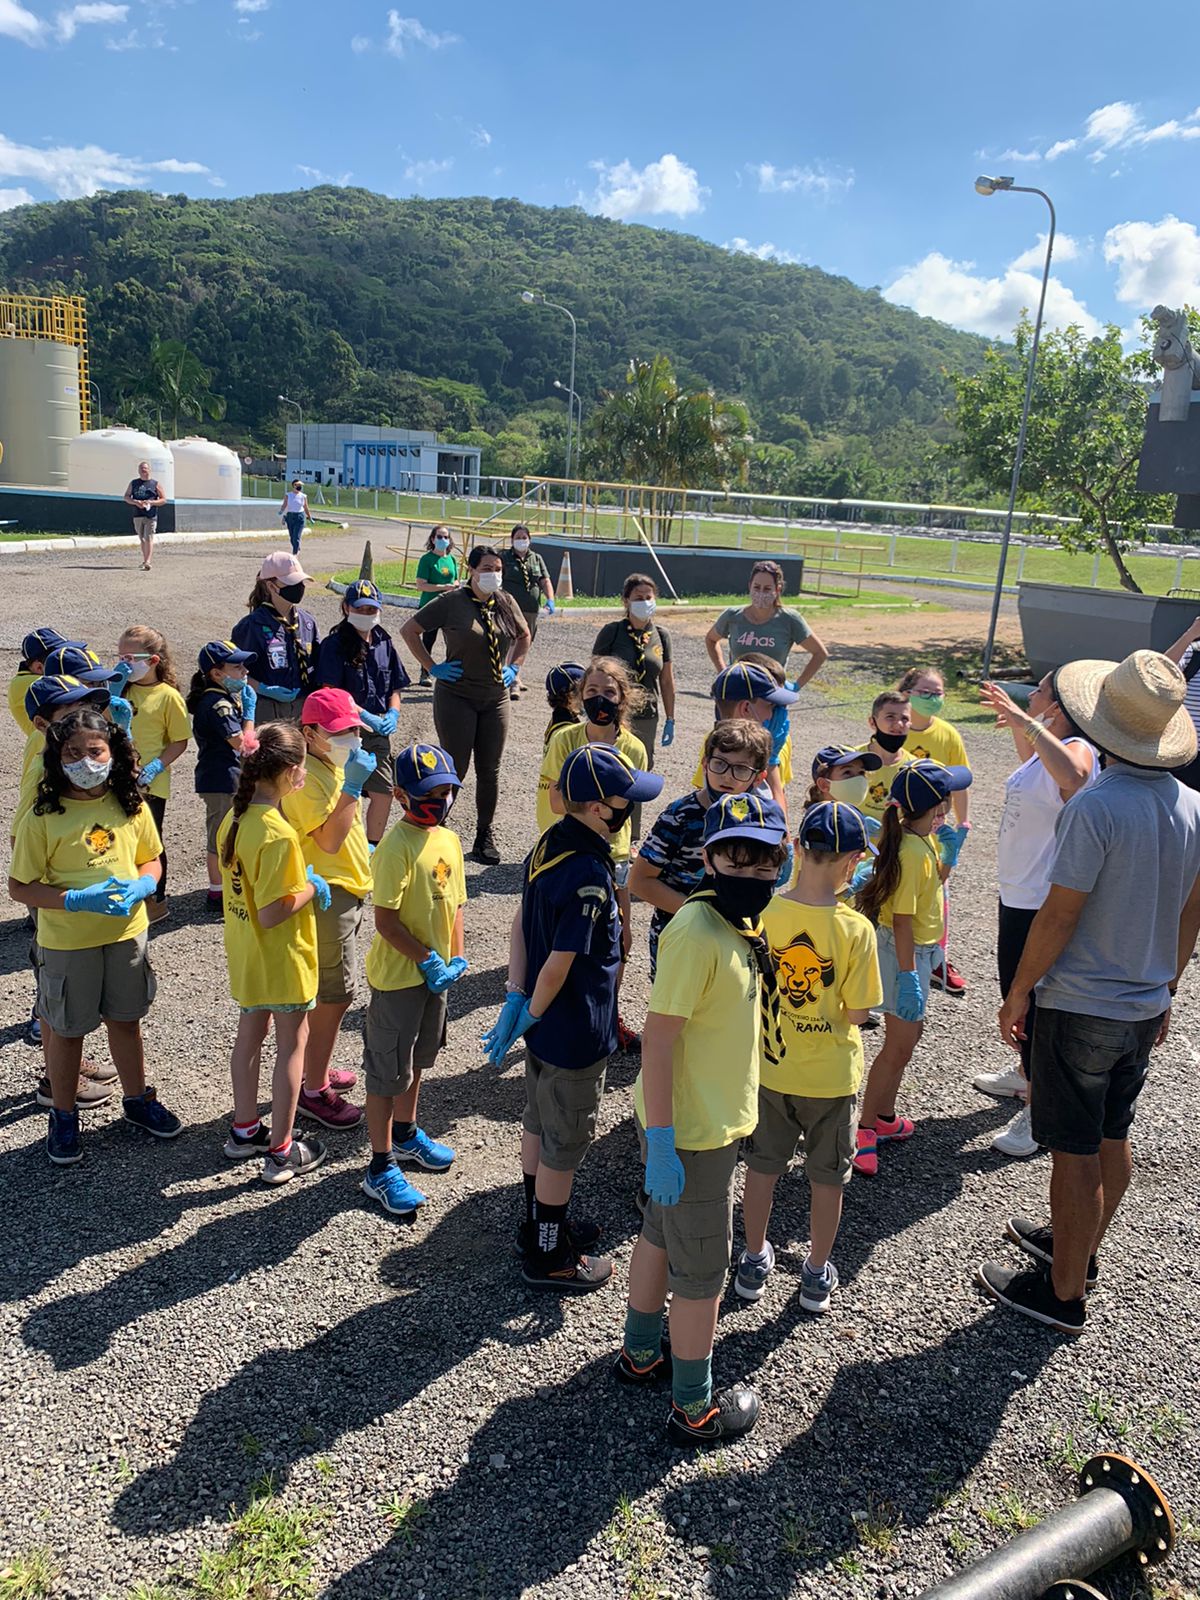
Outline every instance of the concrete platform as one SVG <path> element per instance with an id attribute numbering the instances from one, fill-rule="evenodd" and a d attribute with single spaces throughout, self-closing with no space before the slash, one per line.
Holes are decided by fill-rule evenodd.
<path id="1" fill-rule="evenodd" d="M 0 523 L 12 524 L 10 531 L 58 532 L 80 534 L 132 534 L 132 513 L 121 496 L 99 496 L 43 486 L 0 485 Z M 159 533 L 180 532 L 272 531 L 281 528 L 277 499 L 238 499 L 234 500 L 174 500 L 159 508 L 158 527 Z"/>

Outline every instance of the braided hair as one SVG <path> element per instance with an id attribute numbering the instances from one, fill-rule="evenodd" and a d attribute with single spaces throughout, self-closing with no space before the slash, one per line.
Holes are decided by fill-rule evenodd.
<path id="1" fill-rule="evenodd" d="M 75 712 L 47 727 L 42 763 L 43 769 L 33 809 L 37 815 L 64 814 L 63 797 L 72 787 L 63 770 L 62 749 L 74 734 L 83 732 L 103 735 L 108 745 L 113 763 L 107 786 L 129 818 L 135 816 L 144 804 L 143 795 L 136 781 L 137 759 L 132 742 L 124 731 L 116 727 L 97 710 L 83 710 Z"/>
<path id="2" fill-rule="evenodd" d="M 232 820 L 222 846 L 221 861 L 227 867 L 232 866 L 236 853 L 236 841 L 240 820 L 252 802 L 255 790 L 260 783 L 275 781 L 288 768 L 304 765 L 307 749 L 307 743 L 299 727 L 289 722 L 277 721 L 265 724 L 257 730 L 257 748 L 244 757 L 232 806 Z"/>

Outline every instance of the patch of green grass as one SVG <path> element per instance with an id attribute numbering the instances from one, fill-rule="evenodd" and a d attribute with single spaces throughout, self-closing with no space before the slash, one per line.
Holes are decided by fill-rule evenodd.
<path id="1" fill-rule="evenodd" d="M 816 1531 L 809 1520 L 796 1516 L 790 1516 L 785 1518 L 781 1528 L 779 1550 L 781 1555 L 795 1559 L 809 1559 L 817 1553 Z"/>
<path id="2" fill-rule="evenodd" d="M 326 1457 L 317 1457 L 313 1464 L 317 1475 L 327 1481 L 333 1478 L 336 1474 L 336 1466 Z"/>
<path id="3" fill-rule="evenodd" d="M 257 1460 L 263 1451 L 263 1446 L 260 1440 L 251 1433 L 244 1433 L 241 1438 L 240 1445 L 243 1454 L 251 1461 Z"/>
<path id="4" fill-rule="evenodd" d="M 699 1464 L 700 1473 L 707 1477 L 723 1477 L 729 1472 L 729 1465 L 727 1453 L 719 1449 L 702 1455 Z"/>
<path id="5" fill-rule="evenodd" d="M 1004 1534 L 1011 1535 L 1030 1527 L 1039 1522 L 1039 1514 L 1024 1503 L 1012 1489 L 1005 1491 L 998 1501 L 981 1509 L 980 1515 L 991 1527 Z"/>
<path id="6" fill-rule="evenodd" d="M 15 1555 L 0 1568 L 0 1600 L 38 1600 L 51 1594 L 52 1586 L 59 1573 L 51 1552 L 43 1547 Z"/>
<path id="7" fill-rule="evenodd" d="M 947 1533 L 947 1546 L 958 1561 L 964 1561 L 975 1548 L 975 1540 L 961 1528 L 953 1527 Z"/>
<path id="8" fill-rule="evenodd" d="M 1128 1417 L 1119 1410 L 1113 1398 L 1103 1391 L 1097 1391 L 1088 1396 L 1085 1409 L 1099 1431 L 1120 1441 L 1127 1440 L 1132 1430 L 1132 1425 Z"/>
<path id="9" fill-rule="evenodd" d="M 1175 1443 L 1192 1429 L 1187 1416 L 1172 1405 L 1163 1403 L 1156 1408 L 1146 1425 L 1150 1439 L 1159 1444 Z"/>
<path id="10" fill-rule="evenodd" d="M 1073 1432 L 1052 1435 L 1050 1443 L 1050 1458 L 1053 1464 L 1075 1473 L 1079 1473 L 1094 1452 L 1082 1448 L 1075 1438 Z"/>
<path id="11" fill-rule="evenodd" d="M 863 1576 L 865 1569 L 860 1559 L 852 1552 L 847 1551 L 835 1558 L 833 1564 L 836 1569 L 851 1578 L 857 1579 Z"/>
<path id="12" fill-rule="evenodd" d="M 895 1547 L 896 1535 L 901 1519 L 899 1512 L 888 1502 L 871 1499 L 864 1513 L 854 1515 L 855 1525 L 860 1545 L 880 1555 L 889 1555 Z"/>
<path id="13" fill-rule="evenodd" d="M 158 1584 L 142 1582 L 138 1581 L 126 1595 L 125 1600 L 177 1600 L 170 1589 Z"/>
<path id="14" fill-rule="evenodd" d="M 390 1522 L 394 1530 L 403 1542 L 410 1547 L 415 1544 L 417 1533 L 429 1510 L 427 1502 L 411 1498 L 395 1493 L 380 1505 L 380 1509 Z"/>
<path id="15" fill-rule="evenodd" d="M 665 1552 L 665 1542 L 660 1525 L 647 1513 L 638 1508 L 626 1493 L 618 1497 L 612 1518 L 605 1531 L 608 1542 L 625 1569 L 627 1600 L 656 1600 L 659 1591 L 656 1576 L 656 1570 Z"/>
<path id="16" fill-rule="evenodd" d="M 737 1547 L 734 1543 L 726 1541 L 716 1541 L 709 1546 L 710 1554 L 713 1562 L 722 1567 L 728 1567 L 736 1564 L 738 1554 Z"/>
<path id="17" fill-rule="evenodd" d="M 204 1554 L 195 1575 L 188 1580 L 188 1591 L 202 1600 L 308 1600 L 315 1595 L 310 1548 L 321 1518 L 320 1513 L 304 1508 L 290 1509 L 280 1506 L 272 1495 L 253 1497 L 245 1512 L 231 1525 L 225 1550 Z"/>

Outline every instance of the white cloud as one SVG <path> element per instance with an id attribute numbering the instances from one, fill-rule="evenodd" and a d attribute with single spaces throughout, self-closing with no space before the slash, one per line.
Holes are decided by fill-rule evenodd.
<path id="1" fill-rule="evenodd" d="M 594 212 L 620 221 L 636 215 L 669 214 L 682 217 L 701 212 L 710 191 L 700 185 L 697 172 L 671 152 L 638 170 L 628 159 L 611 166 L 599 160 L 589 164 L 599 175 L 597 186 L 589 205 Z"/>
<path id="2" fill-rule="evenodd" d="M 243 16 L 261 13 L 268 9 L 272 0 L 234 0 L 234 8 L 236 12 Z"/>
<path id="3" fill-rule="evenodd" d="M 1182 120 L 1172 118 L 1139 134 L 1137 142 L 1144 144 L 1149 144 L 1172 140 L 1182 140 L 1187 141 L 1200 139 L 1200 107 Z"/>
<path id="4" fill-rule="evenodd" d="M 9 37 L 29 45 L 41 44 L 44 36 L 45 23 L 16 0 L 0 0 L 0 36 Z"/>
<path id="5" fill-rule="evenodd" d="M 403 176 L 420 188 L 432 179 L 450 170 L 454 163 L 452 158 L 416 160 L 407 157 L 403 172 Z"/>
<path id="6" fill-rule="evenodd" d="M 401 16 L 397 10 L 389 10 L 388 15 L 388 31 L 384 46 L 388 53 L 401 58 L 407 54 L 410 45 L 420 45 L 433 51 L 460 42 L 459 36 L 452 33 L 439 34 L 426 28 L 417 18 Z"/>
<path id="7" fill-rule="evenodd" d="M 44 148 L 17 144 L 0 133 L 0 177 L 33 179 L 61 199 L 86 197 L 105 189 L 149 186 L 154 174 L 209 175 L 209 169 L 203 164 L 169 158 L 153 162 L 117 154 L 95 145 L 80 147 L 63 146 Z"/>
<path id="8" fill-rule="evenodd" d="M 760 193 L 789 193 L 798 192 L 828 196 L 849 189 L 854 183 L 854 173 L 833 174 L 810 165 L 781 168 L 768 161 L 749 165 L 746 170 L 756 179 Z"/>
<path id="9" fill-rule="evenodd" d="M 63 43 L 70 42 L 81 26 L 118 24 L 126 21 L 129 9 L 128 4 L 114 4 L 107 0 L 91 0 L 60 11 L 52 24 L 39 17 L 16 0 L 0 0 L 0 36 L 10 37 L 31 46 L 43 45 L 53 38 Z"/>
<path id="10" fill-rule="evenodd" d="M 371 48 L 372 42 L 369 37 L 361 35 L 356 35 L 351 39 L 350 44 L 351 50 L 356 53 L 364 53 Z"/>
<path id="11" fill-rule="evenodd" d="M 1116 101 L 1095 110 L 1087 118 L 1085 124 L 1085 138 L 1104 152 L 1127 142 L 1140 127 L 1140 119 L 1137 107 L 1128 102 Z"/>
<path id="12" fill-rule="evenodd" d="M 804 259 L 799 255 L 777 246 L 769 241 L 754 246 L 745 238 L 738 236 L 724 243 L 723 248 L 733 253 L 751 256 L 760 261 L 771 261 L 787 264 L 798 264 Z"/>
<path id="13" fill-rule="evenodd" d="M 353 174 L 350 170 L 338 175 L 332 175 L 313 167 L 302 164 L 297 164 L 296 171 L 316 185 L 330 185 L 338 187 L 347 185 Z"/>
<path id="14" fill-rule="evenodd" d="M 146 170 L 175 175 L 207 175 L 210 169 L 206 165 L 196 162 L 179 161 L 173 157 L 160 161 L 146 164 Z"/>
<path id="15" fill-rule="evenodd" d="M 1063 155 L 1077 149 L 1078 140 L 1072 138 L 1057 141 L 1048 148 L 1044 158 L 1049 162 L 1055 161 Z"/>
<path id="16" fill-rule="evenodd" d="M 1109 229 L 1105 237 L 1103 251 L 1105 260 L 1117 270 L 1116 299 L 1148 313 L 1155 304 L 1165 303 L 1175 308 L 1185 303 L 1200 307 L 1200 237 L 1194 224 L 1168 214 L 1159 222 L 1129 221 Z"/>
<path id="17" fill-rule="evenodd" d="M 73 39 L 79 27 L 89 25 L 115 25 L 126 21 L 129 9 L 127 4 L 97 3 L 78 4 L 58 14 L 54 28 L 59 39 L 65 42 Z"/>
<path id="18" fill-rule="evenodd" d="M 492 135 L 483 125 L 477 125 L 472 131 L 470 136 L 472 144 L 480 148 L 488 148 L 492 142 Z"/>
<path id="19" fill-rule="evenodd" d="M 1036 271 L 1040 277 L 1044 261 L 1047 235 L 1039 232 L 1037 244 L 1031 246 L 1010 263 L 1010 270 L 1023 271 Z M 1087 247 L 1083 246 L 1071 234 L 1056 233 L 1052 260 L 1059 265 L 1080 259 Z"/>
<path id="20" fill-rule="evenodd" d="M 1040 278 L 1009 266 L 1002 277 L 977 276 L 970 261 L 954 261 L 935 251 L 907 270 L 882 291 L 884 298 L 965 330 L 993 338 L 1010 338 L 1023 308 L 1034 312 L 1040 291 Z M 1102 332 L 1101 324 L 1060 280 L 1052 276 L 1048 286 L 1045 315 L 1046 325 L 1061 328 L 1074 322 L 1089 338 Z"/>
<path id="21" fill-rule="evenodd" d="M 1009 149 L 1002 152 L 997 159 L 1001 162 L 1030 163 L 1039 162 L 1042 158 L 1042 153 L 1035 149 L 1027 151 L 1021 151 L 1013 149 Z"/>
<path id="22" fill-rule="evenodd" d="M 34 203 L 34 197 L 26 188 L 0 188 L 0 212 L 12 209 L 19 206 Z"/>

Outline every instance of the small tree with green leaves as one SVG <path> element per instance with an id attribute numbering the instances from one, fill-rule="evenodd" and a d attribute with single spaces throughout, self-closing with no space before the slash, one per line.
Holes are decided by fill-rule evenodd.
<path id="1" fill-rule="evenodd" d="M 211 374 L 182 341 L 156 339 L 151 344 L 147 365 L 137 374 L 135 396 L 151 411 L 156 408 L 171 421 L 172 437 L 178 437 L 180 417 L 221 421 L 226 415 L 226 399 L 211 392 Z"/>

